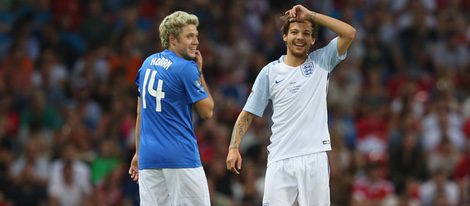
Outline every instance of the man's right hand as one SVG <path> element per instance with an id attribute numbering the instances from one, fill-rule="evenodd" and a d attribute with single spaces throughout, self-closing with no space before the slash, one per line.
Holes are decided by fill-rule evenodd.
<path id="1" fill-rule="evenodd" d="M 305 7 L 301 5 L 294 5 L 293 8 L 285 12 L 285 16 L 286 14 L 290 19 L 291 20 L 302 21 L 306 20 L 311 17 L 313 16 L 310 16 L 316 14 Z"/>
<path id="2" fill-rule="evenodd" d="M 138 154 L 135 154 L 132 159 L 131 164 L 129 170 L 129 175 L 130 175 L 132 180 L 137 182 L 139 177 L 138 164 Z"/>
<path id="3" fill-rule="evenodd" d="M 242 163 L 242 159 L 240 154 L 238 148 L 231 148 L 233 149 L 229 149 L 229 150 L 226 161 L 227 170 L 228 170 L 236 174 L 240 174 L 241 167 Z"/>
<path id="4" fill-rule="evenodd" d="M 203 60 L 203 58 L 201 52 L 198 50 L 197 49 L 195 53 L 196 55 L 195 59 L 198 66 L 198 71 L 199 69 L 200 74 L 202 74 Z"/>

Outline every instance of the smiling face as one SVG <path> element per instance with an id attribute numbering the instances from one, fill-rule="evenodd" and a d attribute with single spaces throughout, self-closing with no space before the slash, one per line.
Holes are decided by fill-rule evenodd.
<path id="1" fill-rule="evenodd" d="M 182 28 L 180 34 L 175 38 L 172 34 L 170 37 L 170 47 L 169 49 L 173 51 L 179 56 L 183 58 L 193 60 L 194 58 L 195 60 L 197 47 L 199 43 L 198 38 L 198 32 L 196 26 L 192 24 L 190 24 L 183 27 Z"/>
<path id="2" fill-rule="evenodd" d="M 287 55 L 291 55 L 297 58 L 306 58 L 311 47 L 315 41 L 313 37 L 313 30 L 311 22 L 307 21 L 300 22 L 291 22 L 289 25 L 289 29 L 287 30 L 287 34 L 283 34 L 283 39 L 286 43 L 287 47 Z"/>

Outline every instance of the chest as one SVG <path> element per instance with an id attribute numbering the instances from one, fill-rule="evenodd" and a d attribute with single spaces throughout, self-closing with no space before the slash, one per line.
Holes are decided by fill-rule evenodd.
<path id="1" fill-rule="evenodd" d="M 291 99 L 300 98 L 303 96 L 311 96 L 316 93 L 326 93 L 327 86 L 328 82 L 328 72 L 318 67 L 318 65 L 313 62 L 309 62 L 301 65 L 299 67 L 293 68 L 278 67 L 273 69 L 269 76 L 270 93 L 271 97 L 274 101 L 278 99 Z"/>

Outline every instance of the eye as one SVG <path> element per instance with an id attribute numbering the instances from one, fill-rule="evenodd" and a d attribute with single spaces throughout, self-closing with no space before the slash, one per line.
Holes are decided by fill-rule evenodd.
<path id="1" fill-rule="evenodd" d="M 198 38 L 198 34 L 190 33 L 192 34 L 188 34 L 187 37 L 188 39 L 193 38 Z"/>

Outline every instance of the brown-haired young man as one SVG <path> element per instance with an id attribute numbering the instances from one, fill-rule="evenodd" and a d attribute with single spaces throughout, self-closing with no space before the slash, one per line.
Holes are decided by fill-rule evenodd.
<path id="1" fill-rule="evenodd" d="M 330 139 L 327 122 L 327 106 L 326 99 L 329 74 L 338 63 L 346 57 L 346 52 L 355 36 L 356 30 L 346 23 L 319 13 L 313 12 L 301 5 L 297 5 L 285 12 L 286 20 L 282 30 L 284 41 L 287 47 L 287 54 L 265 66 L 259 74 L 253 86 L 252 91 L 246 103 L 235 124 L 227 158 L 227 169 L 238 174 L 241 168 L 242 159 L 238 149 L 240 142 L 250 125 L 255 115 L 261 117 L 268 102 L 272 100 L 273 110 L 272 120 L 273 120 L 271 143 L 267 148 L 269 152 L 263 199 L 263 206 L 310 205 L 330 205 L 329 178 L 329 169 L 326 151 L 331 150 Z M 338 35 L 326 46 L 313 52 L 309 52 L 316 39 L 315 33 L 317 24 L 333 31 Z"/>

